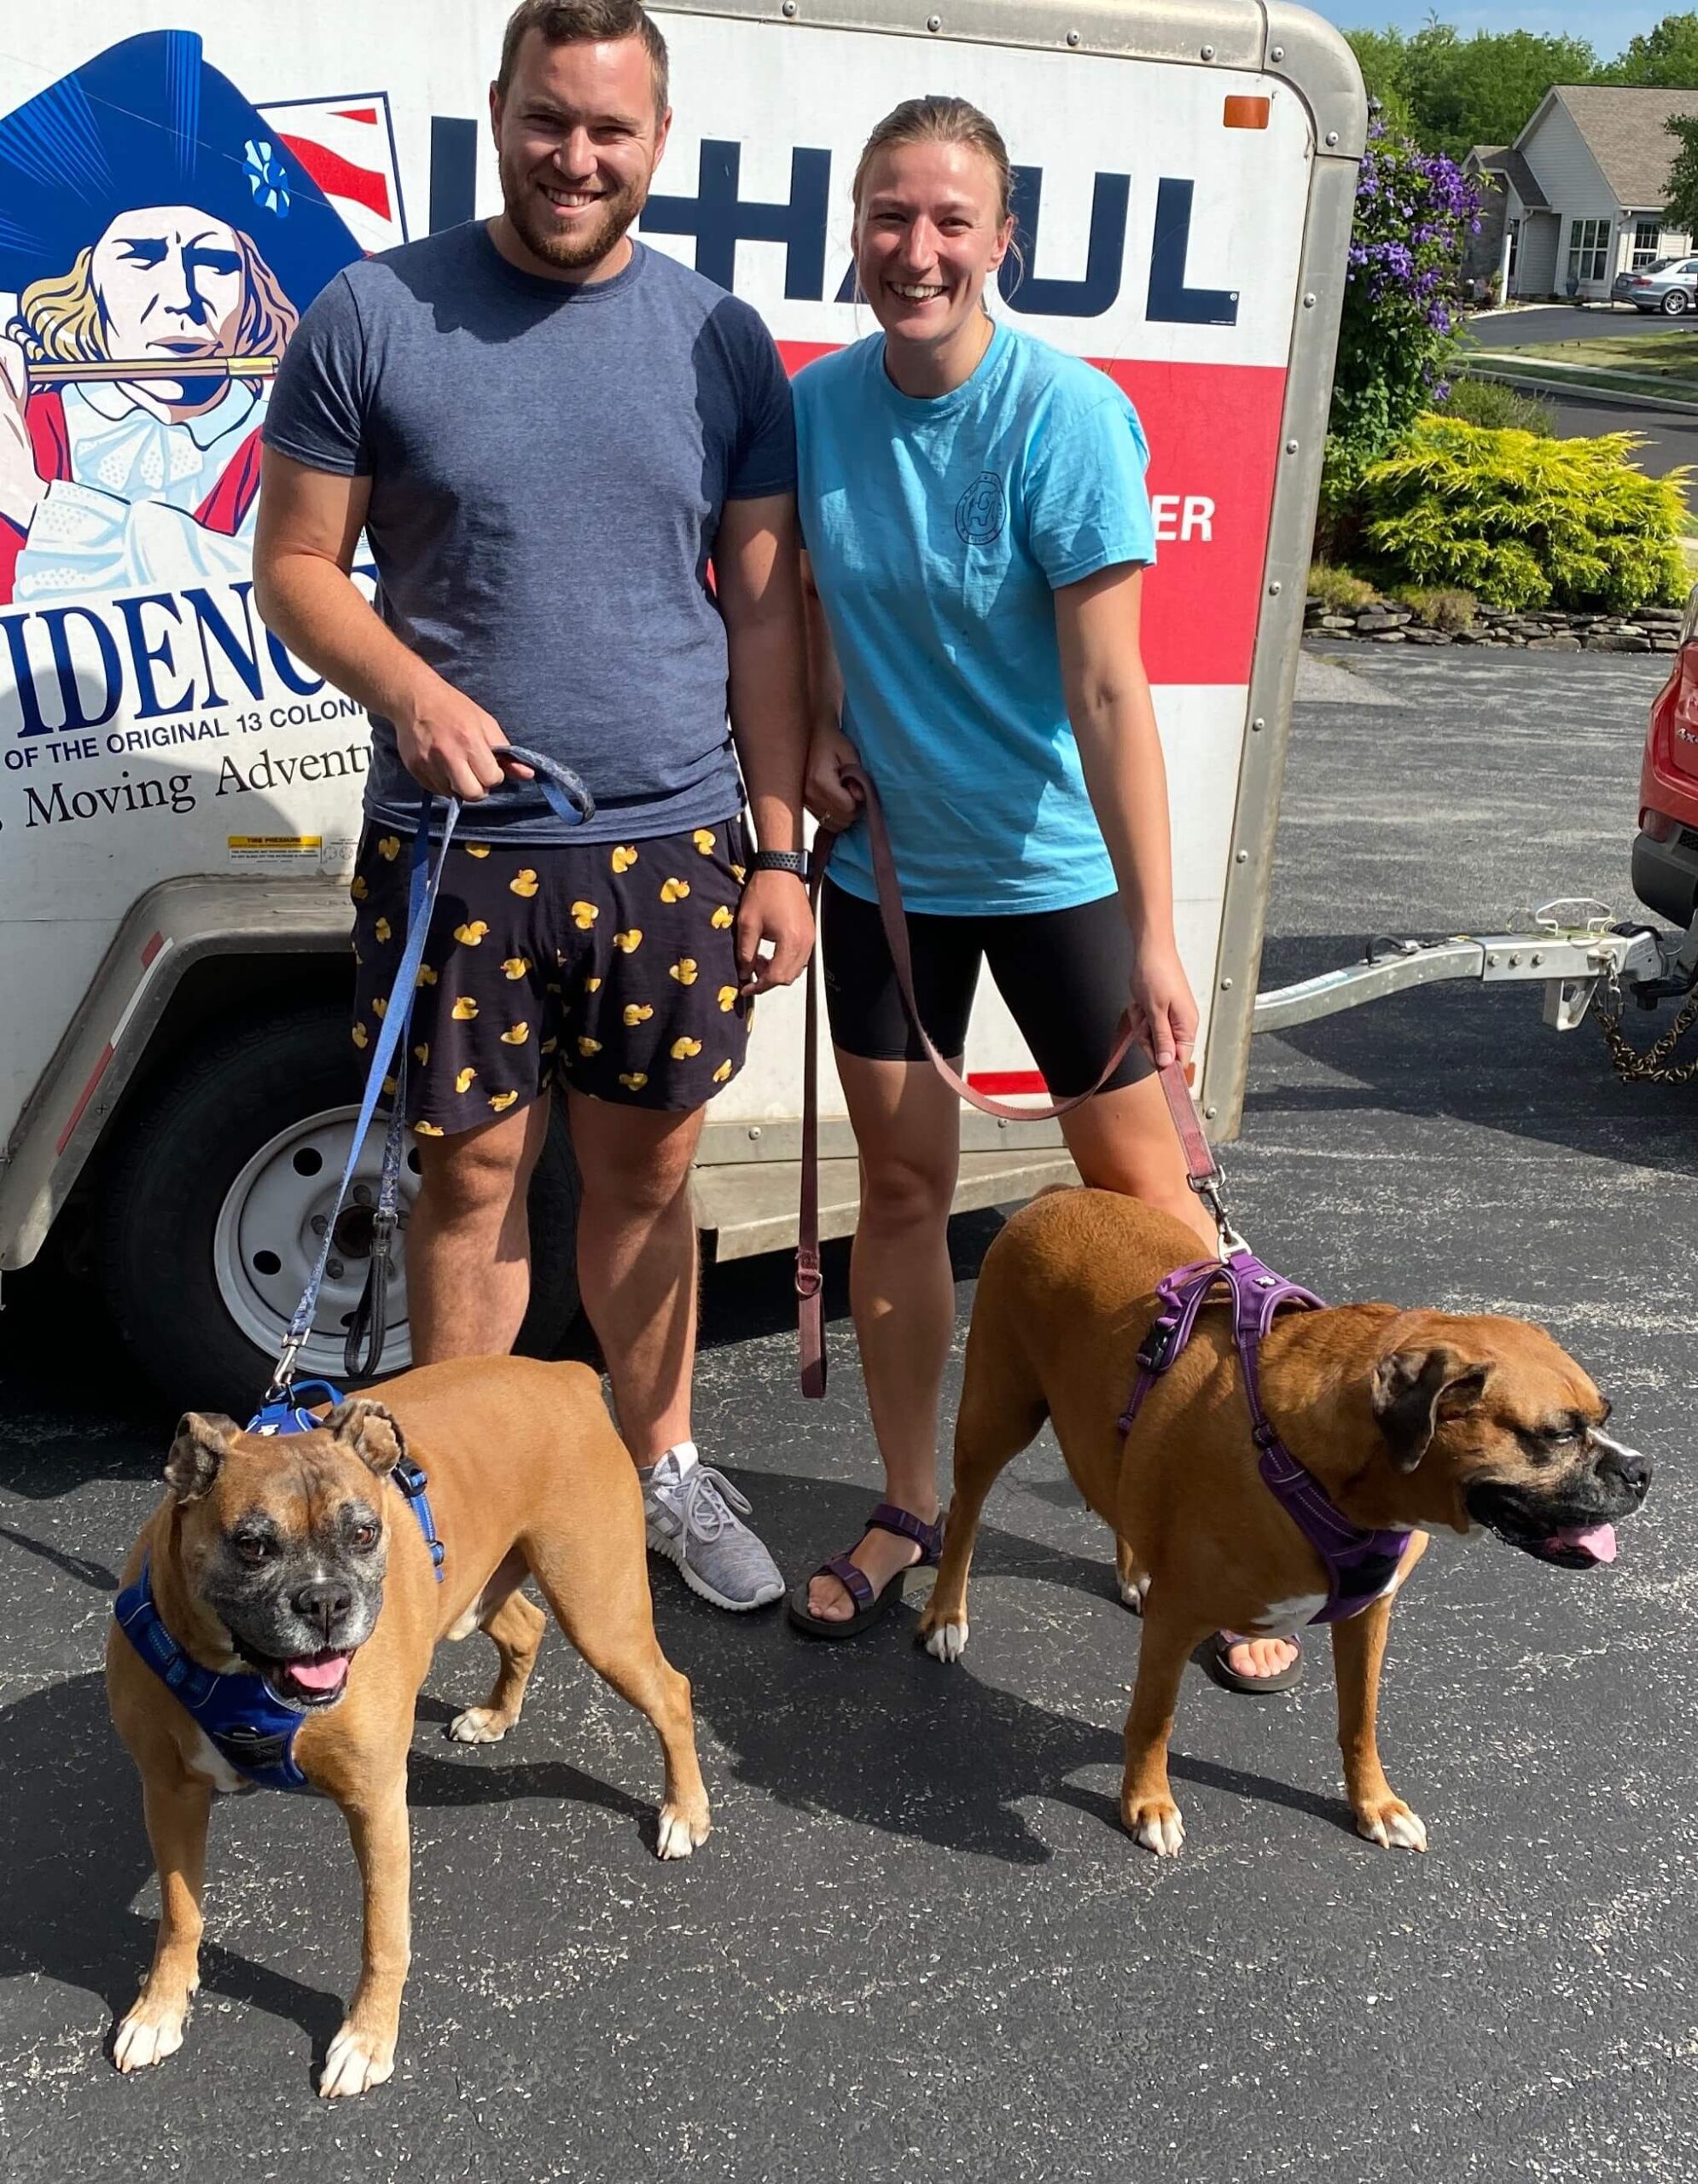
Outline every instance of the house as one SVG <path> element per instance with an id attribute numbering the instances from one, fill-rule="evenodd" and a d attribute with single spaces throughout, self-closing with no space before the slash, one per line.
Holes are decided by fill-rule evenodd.
<path id="1" fill-rule="evenodd" d="M 1502 296 L 1607 299 L 1616 274 L 1689 252 L 1693 238 L 1665 221 L 1667 177 L 1678 145 L 1663 125 L 1672 116 L 1698 112 L 1698 91 L 1603 86 L 1557 86 L 1550 90 L 1511 146 L 1475 146 L 1464 161 L 1464 171 L 1484 185 L 1480 235 L 1473 239 L 1463 271 L 1476 282 L 1494 281 Z"/>

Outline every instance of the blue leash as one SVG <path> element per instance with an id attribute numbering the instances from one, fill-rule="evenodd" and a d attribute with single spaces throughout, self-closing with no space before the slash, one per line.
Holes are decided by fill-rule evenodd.
<path id="1" fill-rule="evenodd" d="M 304 1414 L 291 1396 L 295 1361 L 309 1334 L 343 1207 L 392 1063 L 401 1054 L 385 1147 L 366 1290 L 349 1333 L 344 1366 L 351 1377 L 372 1377 L 379 1368 L 385 1336 L 383 1305 L 387 1288 L 388 1246 L 397 1223 L 404 1141 L 404 1044 L 430 921 L 462 804 L 457 799 L 445 799 L 439 849 L 432 864 L 430 830 L 436 799 L 422 795 L 410 868 L 407 938 L 369 1062 L 366 1084 L 344 1170 L 315 1265 L 290 1322 L 252 1431 L 305 1431 L 299 1424 L 282 1422 Z M 595 814 L 593 798 L 575 773 L 539 753 L 511 745 L 496 749 L 496 758 L 527 766 L 555 814 L 567 824 L 579 825 Z M 366 1356 L 358 1356 L 361 1338 L 366 1338 Z"/>

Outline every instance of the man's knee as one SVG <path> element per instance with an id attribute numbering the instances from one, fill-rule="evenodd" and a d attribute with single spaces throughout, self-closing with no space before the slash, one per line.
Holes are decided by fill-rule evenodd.
<path id="1" fill-rule="evenodd" d="M 439 1217 L 451 1220 L 474 1219 L 481 1216 L 497 1221 L 527 1186 L 538 1149 L 532 1130 L 503 1124 L 439 1139 L 418 1141 L 422 1192 Z"/>
<path id="2" fill-rule="evenodd" d="M 656 1128 L 646 1112 L 630 1131 L 608 1130 L 600 1133 L 591 1157 L 579 1159 L 583 1199 L 589 1204 L 632 1218 L 654 1218 L 665 1214 L 687 1196 L 697 1136 L 693 1116 L 679 1117 L 677 1126 Z"/>

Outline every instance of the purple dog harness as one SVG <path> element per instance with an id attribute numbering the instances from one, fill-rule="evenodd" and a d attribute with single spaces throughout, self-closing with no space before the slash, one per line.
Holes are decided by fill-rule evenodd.
<path id="1" fill-rule="evenodd" d="M 1225 1286 L 1233 1315 L 1233 1341 L 1241 1364 L 1261 1478 L 1319 1558 L 1326 1571 L 1329 1589 L 1325 1603 L 1311 1621 L 1324 1624 L 1354 1616 L 1390 1590 L 1410 1538 L 1408 1530 L 1366 1530 L 1345 1519 L 1322 1487 L 1283 1445 L 1261 1404 L 1258 1352 L 1281 1309 L 1323 1309 L 1321 1298 L 1271 1270 L 1246 1249 L 1223 1259 L 1201 1262 L 1177 1269 L 1157 1286 L 1160 1310 L 1138 1352 L 1139 1376 L 1118 1425 L 1123 1439 L 1130 1433 L 1149 1389 L 1184 1350 L 1193 1334 L 1199 1313 L 1218 1287 Z"/>

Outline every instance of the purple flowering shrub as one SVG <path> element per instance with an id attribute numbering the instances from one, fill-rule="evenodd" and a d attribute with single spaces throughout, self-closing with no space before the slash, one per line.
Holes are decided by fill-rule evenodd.
<path id="1" fill-rule="evenodd" d="M 1452 160 L 1387 132 L 1377 124 L 1371 130 L 1359 172 L 1331 408 L 1323 495 L 1329 510 L 1339 514 L 1353 496 L 1366 468 L 1399 446 L 1422 411 L 1443 403 L 1448 392 L 1445 374 L 1455 351 L 1462 258 L 1467 235 L 1478 230 L 1479 192 Z"/>

